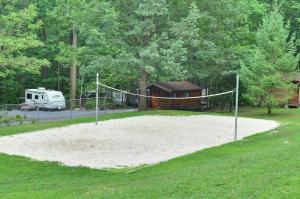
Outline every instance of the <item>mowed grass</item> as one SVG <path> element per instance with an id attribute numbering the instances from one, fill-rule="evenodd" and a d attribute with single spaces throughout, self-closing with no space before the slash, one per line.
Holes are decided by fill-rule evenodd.
<path id="1" fill-rule="evenodd" d="M 75 167 L 66 167 L 55 163 L 34 161 L 26 158 L 0 154 L 0 198 L 7 198 L 140 198 L 226 198 L 243 198 L 247 199 L 258 198 L 300 198 L 300 109 L 277 109 L 271 117 L 265 114 L 266 110 L 262 109 L 245 108 L 240 111 L 242 116 L 275 120 L 283 124 L 278 129 L 252 136 L 243 140 L 212 148 L 166 162 L 155 165 L 137 168 L 111 171 L 97 170 Z M 63 126 L 81 122 L 92 122 L 94 118 L 87 118 L 60 122 L 44 123 L 1 128 L 0 136 L 13 134 L 59 126 Z M 114 114 L 103 116 L 102 120 L 149 114 L 180 115 L 201 114 L 193 112 L 171 111 L 151 111 L 146 112 Z"/>

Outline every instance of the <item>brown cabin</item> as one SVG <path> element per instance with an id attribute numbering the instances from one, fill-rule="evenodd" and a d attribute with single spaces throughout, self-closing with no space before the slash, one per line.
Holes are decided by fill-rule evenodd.
<path id="1" fill-rule="evenodd" d="M 295 73 L 288 75 L 288 79 L 293 82 L 293 83 L 297 85 L 297 90 L 296 88 L 295 92 L 294 96 L 290 99 L 288 103 L 288 107 L 299 107 L 300 103 L 300 73 Z"/>
<path id="2" fill-rule="evenodd" d="M 198 86 L 187 81 L 172 81 L 174 82 L 170 82 L 158 83 L 152 84 L 147 87 L 150 95 L 152 96 L 159 97 L 170 97 L 172 98 L 201 96 L 202 92 L 202 88 Z M 151 98 L 150 100 L 149 107 L 154 109 L 158 108 L 163 109 L 179 109 L 196 110 L 201 108 L 201 99 L 163 99 Z"/>

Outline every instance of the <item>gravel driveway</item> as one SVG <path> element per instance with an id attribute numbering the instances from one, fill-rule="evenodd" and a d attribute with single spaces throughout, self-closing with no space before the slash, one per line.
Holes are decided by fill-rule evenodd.
<path id="1" fill-rule="evenodd" d="M 75 118 L 90 117 L 96 116 L 95 115 L 95 110 L 75 110 L 69 111 L 71 110 L 53 111 L 28 111 L 14 110 L 12 111 L 8 111 L 8 115 L 14 117 L 19 114 L 20 115 L 25 116 L 27 121 L 28 120 L 51 121 L 63 120 Z M 135 109 L 117 109 L 115 110 L 99 110 L 99 115 L 108 114 L 106 113 L 126 112 L 132 112 L 137 110 Z"/>

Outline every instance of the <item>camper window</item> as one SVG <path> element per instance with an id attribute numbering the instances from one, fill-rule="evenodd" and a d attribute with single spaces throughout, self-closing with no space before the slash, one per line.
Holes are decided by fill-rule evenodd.
<path id="1" fill-rule="evenodd" d="M 38 99 L 38 95 L 35 95 L 35 99 Z"/>
<path id="2" fill-rule="evenodd" d="M 44 95 L 41 95 L 41 98 L 44 99 Z"/>
<path id="3" fill-rule="evenodd" d="M 59 98 L 61 97 L 59 95 L 55 95 L 51 97 L 54 99 Z"/>
<path id="4" fill-rule="evenodd" d="M 28 99 L 32 99 L 32 94 L 31 93 L 27 93 L 26 98 Z"/>

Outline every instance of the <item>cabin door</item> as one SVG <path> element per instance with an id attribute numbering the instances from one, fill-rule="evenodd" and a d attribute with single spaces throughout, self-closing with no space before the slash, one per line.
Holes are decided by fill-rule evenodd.
<path id="1" fill-rule="evenodd" d="M 159 108 L 159 99 L 155 98 L 151 98 L 150 103 L 151 108 Z M 157 91 L 152 91 L 151 94 L 151 96 L 155 96 L 155 97 L 159 96 L 159 92 Z"/>
<path id="2" fill-rule="evenodd" d="M 300 102 L 300 100 L 299 96 L 300 98 L 299 93 L 300 91 L 299 86 L 298 88 L 294 95 L 289 101 L 289 105 L 292 106 L 299 106 Z"/>

